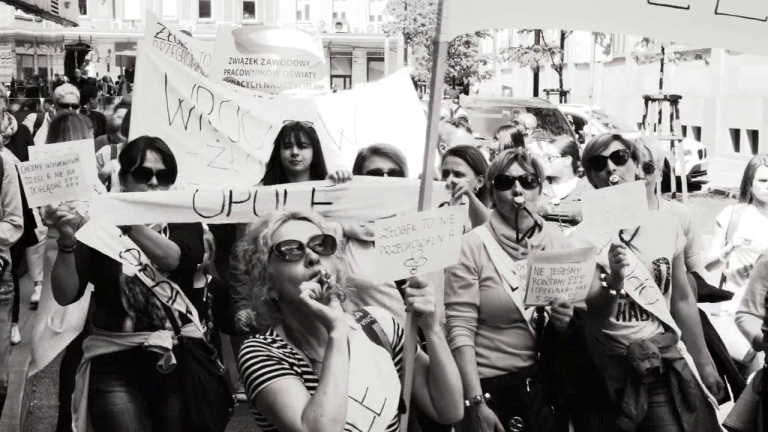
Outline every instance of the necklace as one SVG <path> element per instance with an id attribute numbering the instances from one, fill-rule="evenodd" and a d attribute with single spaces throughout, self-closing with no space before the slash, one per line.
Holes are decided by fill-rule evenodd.
<path id="1" fill-rule="evenodd" d="M 309 354 L 309 352 L 304 345 L 300 343 L 296 340 L 291 341 L 296 348 L 308 359 L 312 368 L 317 372 L 317 366 L 323 364 L 323 361 L 317 359 L 313 356 Z M 287 334 L 285 335 L 288 336 L 288 332 L 286 327 L 283 327 L 283 331 Z"/>

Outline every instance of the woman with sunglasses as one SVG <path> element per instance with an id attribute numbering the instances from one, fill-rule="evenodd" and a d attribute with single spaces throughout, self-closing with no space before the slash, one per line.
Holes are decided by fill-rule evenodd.
<path id="1" fill-rule="evenodd" d="M 443 156 L 441 166 L 441 180 L 447 182 L 447 186 L 452 192 L 452 201 L 459 202 L 466 196 L 468 201 L 470 226 L 468 231 L 487 222 L 490 214 L 490 195 L 485 176 L 488 169 L 488 163 L 480 150 L 475 147 L 463 145 L 449 148 Z"/>
<path id="2" fill-rule="evenodd" d="M 618 424 L 640 431 L 716 431 L 719 427 L 708 393 L 719 399 L 724 389 L 705 344 L 696 303 L 685 272 L 685 237 L 678 219 L 665 212 L 649 212 L 647 223 L 636 228 L 610 233 L 580 224 L 571 236 L 590 242 L 596 249 L 601 278 L 610 289 L 596 291 L 587 301 L 588 311 L 600 329 L 588 352 L 601 372 L 600 379 L 609 391 L 610 399 L 584 402 L 588 410 L 582 413 L 586 431 L 611 430 Z M 633 182 L 643 178 L 640 169 L 646 161 L 642 149 L 620 135 L 605 134 L 590 140 L 584 151 L 584 167 L 587 178 L 596 189 Z M 693 358 L 685 359 L 681 338 Z"/>
<path id="3" fill-rule="evenodd" d="M 488 222 L 463 236 L 459 263 L 446 270 L 445 304 L 449 342 L 462 377 L 466 409 L 461 431 L 515 431 L 522 427 L 540 432 L 567 430 L 567 419 L 559 415 L 554 419 L 548 406 L 538 412 L 529 401 L 543 397 L 537 369 L 537 354 L 544 328 L 544 308 L 531 309 L 524 306 L 525 289 L 518 289 L 525 283 L 520 274 L 531 251 L 572 249 L 573 245 L 555 226 L 544 222 L 537 214 L 546 173 L 543 163 L 524 148 L 503 151 L 492 163 L 487 174 L 492 186 L 490 197 L 493 208 Z M 574 308 L 567 302 L 552 304 L 549 325 L 558 333 L 566 333 Z"/>
<path id="4" fill-rule="evenodd" d="M 556 223 L 560 228 L 562 232 L 567 233 L 582 221 L 581 195 L 585 192 L 593 189 L 587 180 L 583 178 L 581 164 L 580 148 L 578 144 L 572 137 L 562 136 L 544 145 L 543 157 L 547 164 L 549 187 L 545 188 L 544 193 L 547 203 L 541 207 L 540 214 L 546 221 Z"/>
<path id="5" fill-rule="evenodd" d="M 352 174 L 365 176 L 382 177 L 407 178 L 408 174 L 407 160 L 404 154 L 397 148 L 388 144 L 375 144 L 360 150 L 353 164 Z"/>
<path id="6" fill-rule="evenodd" d="M 68 305 L 80 299 L 89 283 L 93 285 L 93 309 L 91 321 L 94 336 L 99 336 L 102 346 L 108 341 L 122 341 L 128 332 L 143 336 L 169 329 L 166 313 L 156 297 L 138 277 L 124 274 L 124 265 L 75 239 L 75 233 L 83 222 L 67 204 L 61 204 L 52 218 L 60 233 L 58 254 L 52 271 L 52 287 L 55 300 L 62 305 Z M 182 431 L 184 417 L 181 372 L 177 370 L 162 374 L 158 368 L 159 354 L 150 350 L 128 345 L 117 351 L 93 357 L 90 362 L 90 377 L 88 385 L 88 401 L 74 401 L 86 404 L 94 431 Z M 120 227 L 124 234 L 187 296 L 191 295 L 195 274 L 204 254 L 202 224 L 170 224 L 165 225 L 133 226 Z M 120 167 L 119 178 L 125 192 L 150 192 L 167 190 L 174 184 L 177 174 L 177 161 L 168 146 L 159 138 L 143 136 L 128 143 L 119 156 Z M 180 324 L 188 324 L 183 316 Z"/>
<path id="7" fill-rule="evenodd" d="M 348 284 L 338 255 L 336 238 L 323 230 L 324 222 L 319 215 L 300 212 L 278 212 L 261 219 L 251 227 L 235 249 L 235 268 L 249 278 L 254 308 L 261 328 L 269 329 L 245 342 L 239 354 L 238 365 L 258 428 L 263 431 L 316 431 L 367 430 L 377 432 L 398 431 L 404 330 L 391 315 L 379 308 L 363 308 L 350 315 L 344 309 Z M 414 278 L 407 281 L 405 302 L 425 334 L 430 357 L 419 350 L 415 359 L 412 403 L 438 422 L 449 424 L 458 421 L 462 412 L 461 381 L 436 317 L 433 288 L 420 279 Z"/>

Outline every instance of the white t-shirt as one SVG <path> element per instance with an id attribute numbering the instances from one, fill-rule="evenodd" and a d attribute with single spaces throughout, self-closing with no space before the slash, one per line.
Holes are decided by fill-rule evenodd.
<path id="1" fill-rule="evenodd" d="M 747 239 L 751 240 L 751 245 L 735 248 L 728 258 L 728 268 L 723 271 L 726 277 L 724 288 L 735 293 L 732 300 L 721 304 L 721 310 L 728 311 L 735 313 L 743 296 L 749 277 L 748 271 L 745 275 L 740 275 L 738 269 L 754 266 L 760 256 L 768 247 L 768 219 L 751 204 L 743 207 L 737 221 L 733 221 L 735 228 L 732 232 L 732 242 Z M 734 206 L 729 206 L 720 213 L 716 219 L 718 226 L 725 231 L 729 223 Z"/>
<path id="2" fill-rule="evenodd" d="M 649 223 L 640 227 L 636 236 L 631 240 L 634 230 L 623 230 L 623 239 L 629 242 L 635 255 L 645 264 L 659 289 L 668 309 L 671 303 L 672 281 L 672 264 L 675 258 L 684 251 L 686 242 L 682 228 L 674 215 L 661 212 L 649 212 Z M 604 333 L 623 345 L 628 345 L 634 342 L 648 339 L 665 331 L 662 322 L 655 316 L 640 306 L 630 297 L 619 299 L 616 312 L 603 326 Z M 642 295 L 645 299 L 659 294 L 648 292 Z M 580 238 L 579 226 L 572 235 L 576 238 Z"/>

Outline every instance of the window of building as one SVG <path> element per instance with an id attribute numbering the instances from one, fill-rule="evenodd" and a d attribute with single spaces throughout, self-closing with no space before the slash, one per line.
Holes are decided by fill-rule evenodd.
<path id="1" fill-rule="evenodd" d="M 331 61 L 331 87 L 340 91 L 350 89 L 352 86 L 352 52 L 339 52 L 337 53 L 331 53 L 330 59 Z"/>
<path id="2" fill-rule="evenodd" d="M 333 19 L 347 19 L 348 2 L 347 0 L 333 0 Z"/>
<path id="3" fill-rule="evenodd" d="M 308 22 L 311 20 L 310 7 L 310 0 L 296 0 L 296 18 L 297 22 Z"/>
<path id="4" fill-rule="evenodd" d="M 79 9 L 80 13 L 80 16 L 88 16 L 88 0 L 78 0 Z"/>
<path id="5" fill-rule="evenodd" d="M 177 12 L 178 5 L 177 0 L 162 0 L 162 15 L 163 19 L 177 20 L 178 17 Z"/>
<path id="6" fill-rule="evenodd" d="M 385 67 L 385 61 L 383 57 L 368 57 L 367 60 L 367 82 L 375 82 L 385 77 L 386 76 Z"/>
<path id="7" fill-rule="evenodd" d="M 385 12 L 386 6 L 386 2 L 383 0 L 368 0 L 369 12 L 369 22 L 383 22 L 383 17 Z"/>
<path id="8" fill-rule="evenodd" d="M 38 55 L 37 59 L 38 63 L 37 72 L 41 79 L 48 79 L 48 57 L 44 55 Z"/>
<path id="9" fill-rule="evenodd" d="M 123 3 L 124 12 L 123 16 L 124 20 L 132 21 L 136 21 L 141 20 L 141 11 L 142 13 L 140 2 L 132 2 L 128 1 Z"/>
<path id="10" fill-rule="evenodd" d="M 17 70 L 17 78 L 20 79 L 25 80 L 31 77 L 35 73 L 34 66 L 34 56 L 31 54 L 17 54 L 16 58 Z"/>
<path id="11" fill-rule="evenodd" d="M 256 20 L 256 0 L 243 0 L 242 4 L 243 20 Z"/>
<path id="12" fill-rule="evenodd" d="M 198 0 L 198 8 L 199 6 L 198 15 L 199 19 L 212 19 L 212 0 Z"/>

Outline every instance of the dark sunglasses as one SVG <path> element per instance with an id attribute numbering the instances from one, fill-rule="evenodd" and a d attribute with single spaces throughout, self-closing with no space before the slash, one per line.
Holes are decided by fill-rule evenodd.
<path id="1" fill-rule="evenodd" d="M 283 123 L 284 126 L 292 126 L 298 123 L 299 124 L 307 128 L 313 128 L 314 126 L 313 122 L 305 121 L 285 120 Z"/>
<path id="2" fill-rule="evenodd" d="M 300 241 L 296 240 L 284 240 L 272 246 L 271 252 L 273 253 L 284 262 L 296 262 L 304 258 L 306 254 L 306 250 L 309 249 L 321 256 L 331 256 L 336 252 L 337 248 L 336 238 L 331 235 L 326 234 L 322 234 L 313 237 L 308 241 L 306 245 Z"/>
<path id="3" fill-rule="evenodd" d="M 71 104 L 61 103 L 57 103 L 57 106 L 64 109 L 78 110 L 80 107 L 80 105 L 78 104 Z"/>
<path id="4" fill-rule="evenodd" d="M 629 150 L 623 149 L 612 152 L 609 156 L 599 155 L 593 156 L 587 160 L 589 169 L 600 173 L 606 169 L 609 159 L 617 166 L 624 166 L 629 160 L 631 156 Z"/>
<path id="5" fill-rule="evenodd" d="M 652 175 L 656 172 L 657 168 L 656 164 L 652 162 L 644 162 L 641 167 L 643 172 L 647 175 Z"/>
<path id="6" fill-rule="evenodd" d="M 382 169 L 377 168 L 366 171 L 364 174 L 365 176 L 386 177 L 404 178 L 405 174 L 403 170 L 399 169 L 384 170 Z"/>
<path id="7" fill-rule="evenodd" d="M 166 169 L 155 171 L 147 167 L 136 167 L 131 173 L 134 181 L 140 184 L 147 184 L 151 181 L 153 177 L 156 178 L 157 182 L 160 186 L 170 186 L 174 184 L 176 179 L 176 174 L 170 170 Z"/>
<path id="8" fill-rule="evenodd" d="M 492 182 L 495 189 L 499 191 L 507 191 L 512 189 L 517 181 L 519 182 L 521 187 L 526 190 L 532 190 L 540 186 L 539 178 L 533 174 L 528 173 L 517 177 L 504 174 L 497 175 Z"/>

